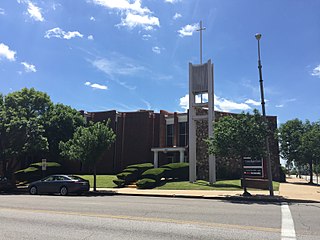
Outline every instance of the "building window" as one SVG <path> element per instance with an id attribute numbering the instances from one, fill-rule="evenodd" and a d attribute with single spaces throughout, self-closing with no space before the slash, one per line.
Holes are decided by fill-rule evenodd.
<path id="1" fill-rule="evenodd" d="M 187 122 L 180 122 L 179 125 L 179 145 L 180 147 L 184 147 L 188 145 L 187 126 L 188 128 Z"/>
<path id="2" fill-rule="evenodd" d="M 173 124 L 168 124 L 167 127 L 167 136 L 166 141 L 167 141 L 166 143 L 167 147 L 172 147 L 173 145 Z"/>
<path id="3" fill-rule="evenodd" d="M 173 146 L 174 129 L 174 125 L 172 124 L 168 124 L 170 125 L 166 125 L 166 146 L 171 147 Z"/>

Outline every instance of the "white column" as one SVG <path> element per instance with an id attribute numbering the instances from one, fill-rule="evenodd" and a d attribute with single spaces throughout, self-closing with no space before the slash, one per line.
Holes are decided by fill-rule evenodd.
<path id="1" fill-rule="evenodd" d="M 195 99 L 194 94 L 192 90 L 192 80 L 193 82 L 192 75 L 192 65 L 193 64 L 189 63 L 189 182 L 193 182 L 192 183 L 196 181 L 196 123 L 194 119 L 193 118 L 195 115 L 195 111 L 194 107 Z"/>
<path id="2" fill-rule="evenodd" d="M 215 117 L 214 116 L 214 95 L 213 76 L 213 64 L 211 64 L 211 60 L 209 60 L 208 65 L 209 65 L 208 70 L 208 135 L 209 137 L 213 137 L 213 122 Z M 216 182 L 216 161 L 215 157 L 211 153 L 209 156 L 209 183 L 211 183 L 211 184 Z"/>
<path id="3" fill-rule="evenodd" d="M 184 161 L 184 150 L 179 150 L 180 154 L 180 163 L 183 163 Z"/>
<path id="4" fill-rule="evenodd" d="M 156 150 L 154 150 L 154 168 L 158 168 L 158 151 Z"/>

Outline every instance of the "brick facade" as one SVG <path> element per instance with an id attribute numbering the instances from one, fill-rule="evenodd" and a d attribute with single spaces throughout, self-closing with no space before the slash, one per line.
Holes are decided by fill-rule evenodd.
<path id="1" fill-rule="evenodd" d="M 153 162 L 153 153 L 150 148 L 161 148 L 181 146 L 186 148 L 185 157 L 188 162 L 188 142 L 184 143 L 179 142 L 184 138 L 180 138 L 179 123 L 188 122 L 187 113 L 171 113 L 162 110 L 158 113 L 143 110 L 135 112 L 121 112 L 111 111 L 82 113 L 87 119 L 96 122 L 110 119 L 110 126 L 116 134 L 116 141 L 109 150 L 106 150 L 102 157 L 98 162 L 97 172 L 101 174 L 114 174 L 119 172 L 129 165 L 139 163 Z M 208 160 L 207 145 L 203 140 L 208 138 L 208 121 L 198 121 L 196 130 L 197 136 L 197 179 L 208 179 Z M 217 175 L 218 179 L 224 178 L 226 174 L 239 178 L 241 163 L 239 159 L 217 158 Z M 270 144 L 273 174 L 275 180 L 279 179 L 279 168 L 280 164 L 278 143 L 274 138 L 270 138 Z M 159 153 L 159 166 L 166 164 L 172 161 L 179 161 L 179 152 L 173 152 L 163 153 Z M 81 168 L 81 172 L 86 173 L 92 172 L 88 166 L 82 166 L 78 163 L 73 163 L 74 168 L 73 171 L 78 172 Z M 172 140 L 172 146 L 167 146 L 167 126 L 172 124 L 173 139 Z M 273 133 L 277 127 L 277 117 L 268 117 L 269 126 Z M 230 113 L 215 112 L 216 120 Z M 188 126 L 185 133 L 188 137 Z"/>

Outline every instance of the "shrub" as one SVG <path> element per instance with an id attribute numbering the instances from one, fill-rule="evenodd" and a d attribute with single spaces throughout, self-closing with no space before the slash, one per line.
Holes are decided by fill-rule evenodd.
<path id="1" fill-rule="evenodd" d="M 117 185 L 117 187 L 121 188 L 119 187 L 124 187 L 125 185 L 125 180 L 120 179 L 116 179 L 112 181 Z"/>
<path id="2" fill-rule="evenodd" d="M 168 170 L 166 172 L 165 170 L 164 177 L 166 178 L 170 178 L 182 180 L 186 180 L 189 179 L 189 164 L 187 163 L 170 163 L 172 164 L 167 164 L 162 166 L 161 168 L 164 168 Z"/>
<path id="3" fill-rule="evenodd" d="M 164 175 L 165 171 L 167 171 L 167 169 L 163 168 L 152 168 L 154 169 L 150 169 L 142 173 L 141 177 L 142 179 L 145 178 L 153 179 L 154 180 L 158 183 L 159 183 L 161 179 Z"/>
<path id="4" fill-rule="evenodd" d="M 138 174 L 140 175 L 144 172 L 149 169 L 152 169 L 154 167 L 152 163 L 144 163 L 142 164 L 136 164 L 127 166 L 126 170 L 127 169 L 131 169 L 133 168 L 138 169 Z"/>
<path id="5" fill-rule="evenodd" d="M 24 181 L 30 182 L 35 181 L 41 179 L 42 175 L 42 173 L 40 169 L 35 167 L 28 167 L 28 168 L 17 171 L 15 173 L 16 180 L 20 182 L 26 182 Z"/>
<path id="6" fill-rule="evenodd" d="M 46 176 L 59 173 L 61 169 L 61 165 L 59 163 L 53 162 L 46 162 L 47 166 L 46 171 L 42 171 L 42 162 L 37 162 L 39 163 L 31 163 L 29 167 L 15 172 L 15 176 L 17 181 L 22 182 L 30 182 L 38 180 L 45 176 Z"/>
<path id="7" fill-rule="evenodd" d="M 61 164 L 54 162 L 46 162 L 47 169 L 48 168 L 53 168 L 55 167 L 60 168 L 61 166 Z M 37 162 L 39 163 L 34 163 L 30 164 L 30 167 L 42 168 L 42 162 Z"/>
<path id="8" fill-rule="evenodd" d="M 136 183 L 136 184 L 139 189 L 150 189 L 156 187 L 157 183 L 154 179 L 144 178 L 140 180 Z"/>
<path id="9" fill-rule="evenodd" d="M 147 170 L 153 168 L 153 164 L 149 163 L 146 163 L 142 164 L 138 164 L 130 165 L 120 173 L 118 174 L 117 175 L 118 181 L 116 180 L 113 182 L 119 187 L 124 187 L 125 185 L 130 183 L 136 181 L 141 178 L 141 174 Z"/>
<path id="10" fill-rule="evenodd" d="M 135 172 L 140 171 L 136 168 L 127 168 L 122 171 L 123 172 Z"/>
<path id="11" fill-rule="evenodd" d="M 136 181 L 138 176 L 138 172 L 137 171 L 135 172 L 122 172 L 118 174 L 117 173 L 117 178 L 125 181 L 125 184 L 127 184 L 131 182 Z"/>

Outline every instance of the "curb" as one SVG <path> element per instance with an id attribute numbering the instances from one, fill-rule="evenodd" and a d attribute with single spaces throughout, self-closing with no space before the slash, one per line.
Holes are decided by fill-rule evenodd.
<path id="1" fill-rule="evenodd" d="M 205 199 L 220 200 L 224 201 L 245 202 L 250 202 L 271 203 L 278 203 L 278 204 L 283 202 L 294 203 L 320 203 L 319 201 L 310 200 L 296 199 L 291 199 L 285 198 L 281 196 L 274 196 L 274 197 L 258 195 L 260 196 L 220 196 L 190 195 L 168 194 L 150 194 L 146 193 L 142 194 L 134 193 L 120 193 L 116 191 L 110 191 L 104 192 L 103 190 L 101 191 L 98 190 L 96 193 L 92 193 L 100 196 L 107 195 L 115 195 L 140 196 L 151 197 L 172 198 L 179 198 L 200 199 Z"/>
<path id="2" fill-rule="evenodd" d="M 170 194 L 158 194 L 142 193 L 144 194 L 138 193 L 120 193 L 116 191 L 110 190 L 98 190 L 96 191 L 90 191 L 84 194 L 84 196 L 112 196 L 116 195 L 131 196 L 157 197 L 166 198 L 178 198 L 201 199 L 206 199 L 226 201 L 237 202 L 249 202 L 272 203 L 280 203 L 284 202 L 293 203 L 320 203 L 320 201 L 311 200 L 303 199 L 293 199 L 285 198 L 281 196 L 276 196 L 272 197 L 264 195 L 248 196 L 216 196 L 196 195 L 192 195 Z M 28 194 L 27 188 L 17 188 L 12 191 L 5 193 L 1 193 L 0 195 L 11 195 L 9 194 L 21 195 Z"/>

